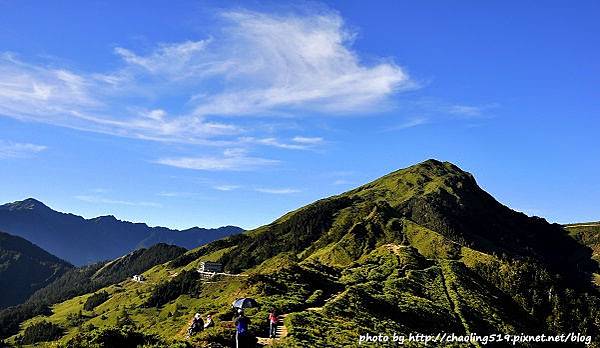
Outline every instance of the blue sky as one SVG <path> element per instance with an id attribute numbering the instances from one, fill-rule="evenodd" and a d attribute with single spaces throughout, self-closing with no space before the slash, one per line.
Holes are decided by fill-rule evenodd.
<path id="1" fill-rule="evenodd" d="M 89 217 L 112 214 L 122 219 L 178 228 L 232 224 L 248 228 L 268 223 L 283 213 L 320 198 L 344 191 L 392 171 L 429 158 L 451 161 L 475 175 L 480 185 L 507 206 L 557 222 L 600 220 L 600 153 L 598 143 L 600 127 L 600 3 L 593 1 L 550 1 L 539 3 L 515 1 L 461 2 L 408 1 L 271 2 L 180 1 L 176 2 L 61 1 L 49 3 L 4 0 L 0 2 L 0 174 L 2 203 L 34 196 L 56 209 Z"/>

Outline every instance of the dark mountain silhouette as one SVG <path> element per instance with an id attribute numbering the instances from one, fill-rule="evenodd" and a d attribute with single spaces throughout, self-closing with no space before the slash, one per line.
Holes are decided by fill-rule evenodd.
<path id="1" fill-rule="evenodd" d="M 58 258 L 26 240 L 22 238 L 5 233 L 0 232 L 0 308 L 11 306 L 22 302 L 38 289 L 42 288 L 61 276 L 73 267 L 69 263 Z"/>
<path id="2" fill-rule="evenodd" d="M 86 219 L 76 215 L 58 212 L 53 210 L 41 202 L 34 199 L 30 198 L 24 200 L 6 204 L 0 206 L 0 229 L 29 240 L 51 253 L 76 265 L 81 265 L 99 261 L 113 259 L 136 249 L 150 246 L 159 243 L 165 243 L 179 246 L 190 249 L 217 239 L 242 232 L 241 227 L 227 226 L 214 229 L 207 229 L 195 227 L 185 230 L 174 230 L 163 227 L 150 227 L 142 223 L 133 223 L 119 220 L 112 216 L 103 216 L 91 219 Z"/>

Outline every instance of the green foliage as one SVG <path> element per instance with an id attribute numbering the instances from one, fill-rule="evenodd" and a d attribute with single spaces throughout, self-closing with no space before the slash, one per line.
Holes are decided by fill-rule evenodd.
<path id="1" fill-rule="evenodd" d="M 593 251 L 593 258 L 600 264 L 600 222 L 589 222 L 585 223 L 566 225 L 565 228 L 573 238 L 582 244 L 590 247 Z"/>
<path id="2" fill-rule="evenodd" d="M 205 342 L 209 342 L 213 344 L 219 344 L 225 347 L 229 347 L 234 345 L 235 339 L 235 331 L 221 326 L 205 329 L 192 337 L 192 342 L 199 342 L 197 343 Z"/>
<path id="3" fill-rule="evenodd" d="M 202 256 L 207 255 L 218 250 L 227 248 L 238 244 L 243 240 L 248 237 L 244 234 L 238 234 L 218 240 L 195 249 L 181 255 L 171 261 L 167 265 L 171 268 L 176 268 L 184 266 L 197 259 Z"/>
<path id="4" fill-rule="evenodd" d="M 108 285 L 120 282 L 136 274 L 142 273 L 155 265 L 171 260 L 184 252 L 184 248 L 162 244 L 158 244 L 147 249 L 140 249 L 112 262 L 99 263 L 70 270 L 50 284 L 34 293 L 24 304 L 0 311 L 0 338 L 9 336 L 18 332 L 20 323 L 37 315 L 47 315 L 50 311 L 49 306 L 76 296 L 95 291 Z"/>
<path id="5" fill-rule="evenodd" d="M 118 327 L 130 327 L 135 328 L 136 325 L 129 313 L 126 309 L 123 309 L 119 314 L 116 319 L 116 323 Z"/>
<path id="6" fill-rule="evenodd" d="M 143 306 L 150 307 L 160 307 L 184 294 L 192 295 L 196 294 L 201 290 L 199 280 L 200 279 L 199 274 L 195 271 L 183 271 L 172 279 L 156 286 Z"/>
<path id="7" fill-rule="evenodd" d="M 91 311 L 99 305 L 105 302 L 111 296 L 104 290 L 97 293 L 92 294 L 90 297 L 88 297 L 84 305 L 83 304 L 83 309 L 87 311 Z"/>
<path id="8" fill-rule="evenodd" d="M 57 325 L 47 321 L 42 321 L 29 326 L 25 330 L 23 335 L 19 343 L 22 344 L 34 344 L 39 342 L 50 341 L 54 340 L 62 336 L 64 332 L 63 328 Z"/>
<path id="9" fill-rule="evenodd" d="M 0 287 L 1 291 L 0 302 L 0 309 L 10 306 L 16 305 L 23 302 L 37 290 L 47 285 L 59 277 L 74 266 L 52 255 L 23 238 L 0 232 Z"/>
<path id="10" fill-rule="evenodd" d="M 66 320 L 68 324 L 69 327 L 77 327 L 83 323 L 85 322 L 85 317 L 83 316 L 81 311 L 80 311 L 76 313 L 70 313 L 66 316 Z"/>
<path id="11" fill-rule="evenodd" d="M 52 312 L 48 305 L 44 303 L 29 302 L 18 306 L 8 308 L 0 311 L 0 337 L 5 338 L 18 332 L 20 323 L 37 315 L 50 315 Z"/>
<path id="12" fill-rule="evenodd" d="M 122 348 L 153 347 L 190 347 L 185 343 L 169 344 L 158 336 L 145 334 L 136 330 L 130 326 L 119 326 L 92 330 L 92 331 L 79 333 L 69 340 L 66 344 L 62 345 L 63 348 L 108 348 L 117 347 Z"/>
<path id="13" fill-rule="evenodd" d="M 327 231 L 333 222 L 335 213 L 339 210 L 351 204 L 350 200 L 345 197 L 340 197 L 318 201 L 280 219 L 245 238 L 231 251 L 224 255 L 221 260 L 229 271 L 236 272 L 253 267 L 282 252 L 289 252 L 298 253 L 308 247 Z"/>

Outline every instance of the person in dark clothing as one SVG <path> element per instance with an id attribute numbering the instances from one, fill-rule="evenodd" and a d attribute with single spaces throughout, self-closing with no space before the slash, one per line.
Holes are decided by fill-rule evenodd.
<path id="1" fill-rule="evenodd" d="M 235 319 L 236 331 L 236 348 L 243 348 L 249 346 L 250 336 L 249 332 L 250 318 L 246 317 L 241 310 L 239 316 Z"/>
<path id="2" fill-rule="evenodd" d="M 199 313 L 196 313 L 191 322 L 187 332 L 187 336 L 188 338 L 194 334 L 203 330 L 204 323 Z"/>
<path id="3" fill-rule="evenodd" d="M 269 323 L 269 329 L 270 327 L 269 333 L 269 337 L 271 338 L 275 338 L 277 333 L 278 317 L 276 313 L 274 308 L 271 308 L 268 319 Z"/>

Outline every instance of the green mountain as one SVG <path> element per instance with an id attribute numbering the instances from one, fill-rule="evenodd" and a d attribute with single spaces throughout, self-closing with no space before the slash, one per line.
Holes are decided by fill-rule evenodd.
<path id="1" fill-rule="evenodd" d="M 20 322 L 38 315 L 51 313 L 49 306 L 76 296 L 92 292 L 107 286 L 121 282 L 136 274 L 140 274 L 154 266 L 168 261 L 185 253 L 186 249 L 175 246 L 163 244 L 157 244 L 149 248 L 136 250 L 115 260 L 97 263 L 92 265 L 69 269 L 61 275 L 57 275 L 51 283 L 35 292 L 22 304 L 0 311 L 0 337 L 6 337 L 18 331 Z M 6 288 L 12 289 L 10 284 L 6 284 Z M 28 272 L 30 268 L 23 271 Z"/>
<path id="2" fill-rule="evenodd" d="M 145 224 L 118 220 L 113 216 L 102 216 L 91 219 L 85 219 L 81 216 L 55 211 L 41 202 L 32 198 L 0 205 L 0 229 L 33 242 L 51 253 L 76 265 L 83 265 L 113 259 L 137 249 L 144 248 L 160 243 L 172 244 L 189 249 L 233 234 L 241 233 L 243 229 L 233 226 L 227 226 L 211 229 L 195 227 L 184 230 L 174 230 L 163 227 L 150 227 Z"/>
<path id="3" fill-rule="evenodd" d="M 44 250 L 22 238 L 10 235 L 6 233 L 0 232 L 0 309 L 23 302 L 32 294 L 37 290 L 47 285 L 62 275 L 74 266 L 50 254 Z"/>
<path id="4" fill-rule="evenodd" d="M 360 335 L 393 335 L 453 333 L 457 335 L 482 334 L 558 334 L 574 332 L 597 337 L 600 332 L 600 296 L 591 279 L 598 274 L 598 265 L 592 259 L 592 250 L 568 234 L 562 226 L 516 212 L 502 205 L 479 187 L 473 177 L 450 163 L 430 160 L 398 171 L 345 193 L 320 200 L 285 215 L 271 224 L 199 247 L 145 272 L 146 282 L 140 283 L 129 280 L 100 289 L 103 293 L 81 295 L 55 305 L 51 313 L 33 318 L 23 323 L 19 334 L 10 338 L 9 342 L 33 343 L 48 340 L 69 347 L 97 347 L 150 345 L 159 346 L 231 346 L 234 332 L 231 327 L 231 303 L 238 297 L 253 297 L 259 302 L 260 308 L 246 310 L 253 322 L 251 329 L 261 337 L 267 333 L 267 311 L 272 307 L 287 315 L 283 321 L 289 335 L 275 342 L 280 346 L 299 347 L 329 347 L 358 346 Z M 186 341 L 184 333 L 189 319 L 196 312 L 213 315 L 218 324 Z M 220 261 L 229 275 L 220 275 L 206 281 L 195 271 L 202 261 Z M 434 346 L 477 347 L 482 343 L 438 343 Z M 90 298 L 100 303 L 91 310 L 83 308 Z M 523 343 L 517 346 L 532 347 L 536 344 Z M 413 342 L 410 346 L 426 346 Z"/>

